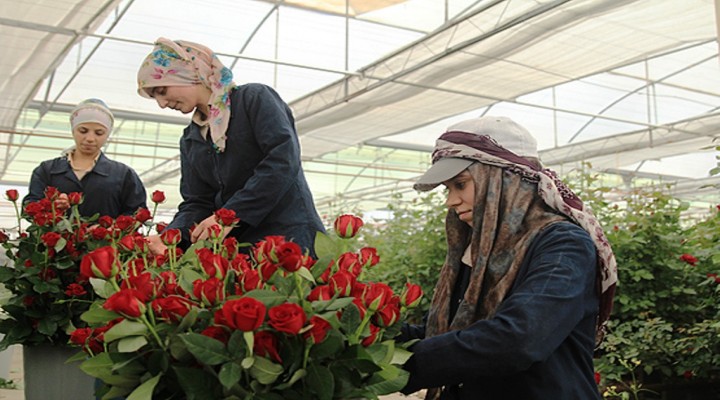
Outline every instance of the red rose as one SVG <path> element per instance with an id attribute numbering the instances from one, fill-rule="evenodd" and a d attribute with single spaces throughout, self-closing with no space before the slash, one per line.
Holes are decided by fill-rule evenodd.
<path id="1" fill-rule="evenodd" d="M 91 230 L 91 234 L 94 239 L 97 240 L 102 240 L 106 238 L 107 238 L 108 234 L 109 233 L 107 229 L 99 225 L 97 226 Z"/>
<path id="2" fill-rule="evenodd" d="M 269 357 L 279 363 L 283 362 L 278 353 L 278 339 L 271 331 L 260 331 L 255 333 L 253 351 L 257 355 L 263 357 Z"/>
<path id="3" fill-rule="evenodd" d="M 149 301 L 157 291 L 156 286 L 151 273 L 147 272 L 141 273 L 137 272 L 131 275 L 121 283 L 121 289 L 126 289 L 128 288 L 135 289 L 135 295 L 140 301 L 145 302 Z M 135 259 L 141 261 L 143 259 Z"/>
<path id="4" fill-rule="evenodd" d="M 369 327 L 370 335 L 364 338 L 361 342 L 363 346 L 367 347 L 373 344 L 377 341 L 378 337 L 378 333 L 380 332 L 380 328 L 372 324 L 369 324 Z"/>
<path id="5" fill-rule="evenodd" d="M 223 208 L 222 208 L 214 212 L 216 220 L 223 226 L 230 226 L 238 222 L 240 220 L 236 216 L 235 211 Z"/>
<path id="6" fill-rule="evenodd" d="M 291 242 L 286 242 L 277 247 L 277 253 L 278 261 L 283 269 L 289 272 L 295 272 L 303 266 L 303 255 L 301 247 L 297 243 Z"/>
<path id="7" fill-rule="evenodd" d="M 689 254 L 685 253 L 680 256 L 680 260 L 683 261 L 692 266 L 695 266 L 698 261 L 699 260 L 695 257 Z"/>
<path id="8" fill-rule="evenodd" d="M 122 289 L 109 297 L 103 305 L 103 308 L 117 313 L 129 318 L 139 318 L 145 311 L 145 304 L 138 299 L 135 289 Z"/>
<path id="9" fill-rule="evenodd" d="M 360 228 L 363 226 L 363 222 L 360 218 L 353 215 L 346 214 L 338 216 L 334 223 L 334 229 L 338 236 L 342 238 L 351 238 L 355 236 Z"/>
<path id="10" fill-rule="evenodd" d="M 242 291 L 245 293 L 262 287 L 262 283 L 259 272 L 253 269 L 251 269 L 244 272 L 239 276 L 239 280 L 242 286 Z"/>
<path id="11" fill-rule="evenodd" d="M 186 298 L 178 296 L 171 296 L 167 297 L 158 298 L 152 301 L 152 308 L 155 314 L 164 320 L 171 322 L 177 322 L 183 318 L 190 310 L 193 304 Z"/>
<path id="12" fill-rule="evenodd" d="M 92 328 L 85 327 L 87 328 L 78 328 L 73 331 L 70 335 L 70 342 L 76 345 L 80 346 L 84 346 L 90 337 L 92 333 Z"/>
<path id="13" fill-rule="evenodd" d="M 72 283 L 67 286 L 65 293 L 68 297 L 77 297 L 85 295 L 87 292 L 83 286 L 77 283 Z"/>
<path id="14" fill-rule="evenodd" d="M 228 259 L 232 260 L 237 256 L 238 252 L 238 247 L 239 243 L 235 237 L 228 237 L 223 240 L 223 248 L 225 249 Z"/>
<path id="15" fill-rule="evenodd" d="M 683 377 L 688 380 L 692 378 L 694 375 L 693 371 L 689 370 L 687 370 L 683 372 Z"/>
<path id="16" fill-rule="evenodd" d="M 154 203 L 163 203 L 166 199 L 164 192 L 160 191 L 161 190 L 157 190 L 152 193 L 151 200 Z"/>
<path id="17" fill-rule="evenodd" d="M 82 193 L 78 192 L 72 192 L 68 194 L 68 201 L 70 205 L 78 205 L 82 203 L 83 199 Z"/>
<path id="18" fill-rule="evenodd" d="M 136 222 L 134 217 L 126 215 L 120 215 L 122 216 L 118 216 L 115 222 L 115 225 L 119 230 L 124 231 L 128 231 L 134 229 L 135 225 Z"/>
<path id="19" fill-rule="evenodd" d="M 598 372 L 594 372 L 594 379 L 596 384 L 599 385 L 601 381 L 601 374 Z"/>
<path id="20" fill-rule="evenodd" d="M 362 271 L 362 264 L 360 261 L 358 254 L 349 252 L 347 252 L 342 254 L 339 258 L 337 262 L 338 268 L 341 270 L 347 271 L 358 277 Z"/>
<path id="21" fill-rule="evenodd" d="M 48 248 L 54 248 L 55 246 L 61 238 L 60 234 L 56 232 L 47 232 L 40 236 L 42 241 Z"/>
<path id="22" fill-rule="evenodd" d="M 376 324 L 382 327 L 387 327 L 392 326 L 396 322 L 397 322 L 400 316 L 399 297 L 393 296 L 388 302 L 373 315 L 373 319 Z"/>
<path id="23" fill-rule="evenodd" d="M 131 235 L 127 235 L 123 237 L 118 241 L 118 247 L 122 250 L 129 251 L 133 251 L 135 247 L 135 241 L 133 236 Z"/>
<path id="24" fill-rule="evenodd" d="M 6 198 L 9 200 L 13 202 L 17 201 L 19 197 L 19 193 L 17 190 L 13 189 L 10 189 L 6 191 Z"/>
<path id="25" fill-rule="evenodd" d="M 272 275 L 278 270 L 278 265 L 274 263 L 268 259 L 264 259 L 258 263 L 258 267 L 260 274 L 262 280 L 265 281 L 269 280 Z"/>
<path id="26" fill-rule="evenodd" d="M 151 219 L 153 217 L 152 216 L 149 210 L 145 208 L 140 208 L 136 211 L 135 216 L 135 220 L 141 223 L 143 223 Z"/>
<path id="27" fill-rule="evenodd" d="M 207 248 L 202 248 L 195 250 L 201 265 L 206 274 L 211 277 L 214 276 L 220 278 L 224 278 L 229 268 L 229 261 L 220 255 L 213 253 L 211 249 Z"/>
<path id="28" fill-rule="evenodd" d="M 45 198 L 49 200 L 54 200 L 58 197 L 60 193 L 57 188 L 51 186 L 47 186 L 45 189 L 44 194 L 45 192 Z"/>
<path id="29" fill-rule="evenodd" d="M 307 318 L 303 309 L 298 304 L 292 303 L 286 303 L 273 307 L 268 311 L 269 323 L 272 327 L 281 332 L 294 335 L 298 333 L 301 330 L 305 323 Z"/>
<path id="30" fill-rule="evenodd" d="M 108 279 L 115 276 L 118 273 L 119 267 L 116 250 L 109 246 L 105 246 L 92 251 L 86 254 L 81 261 L 80 268 L 81 274 L 87 277 L 94 277 L 102 279 Z"/>
<path id="31" fill-rule="evenodd" d="M 363 297 L 363 302 L 370 310 L 375 311 L 380 309 L 388 303 L 393 295 L 392 289 L 386 284 L 377 282 L 379 283 L 374 283 L 368 284 Z"/>
<path id="32" fill-rule="evenodd" d="M 168 224 L 163 222 L 160 222 L 155 225 L 156 232 L 159 234 L 161 233 L 167 228 Z"/>
<path id="33" fill-rule="evenodd" d="M 178 229 L 168 229 L 161 232 L 160 236 L 161 240 L 166 246 L 170 246 L 177 245 L 181 240 L 181 231 Z"/>
<path id="34" fill-rule="evenodd" d="M 356 277 L 348 271 L 340 270 L 334 274 L 329 278 L 329 282 L 333 296 L 337 294 L 341 297 L 345 297 L 350 294 L 354 286 L 356 281 Z"/>
<path id="35" fill-rule="evenodd" d="M 406 283 L 406 287 L 401 296 L 401 304 L 407 308 L 411 308 L 417 306 L 421 300 L 423 292 L 420 286 L 415 284 Z"/>
<path id="36" fill-rule="evenodd" d="M 106 215 L 99 217 L 98 222 L 98 224 L 102 227 L 106 228 L 110 228 L 111 227 L 113 223 L 113 219 L 110 217 Z"/>
<path id="37" fill-rule="evenodd" d="M 369 247 L 365 247 L 360 249 L 360 263 L 365 267 L 372 267 L 378 264 L 379 260 L 379 257 L 375 248 Z"/>
<path id="38" fill-rule="evenodd" d="M 326 337 L 328 332 L 331 328 L 329 322 L 322 318 L 315 315 L 311 317 L 309 323 L 313 326 L 303 334 L 304 338 L 311 341 L 315 344 L 322 342 Z"/>
<path id="39" fill-rule="evenodd" d="M 253 298 L 247 297 L 243 297 L 239 299 L 230 300 L 224 303 L 221 310 L 221 315 L 226 325 L 232 328 L 246 332 L 255 330 L 261 326 L 265 318 L 266 307 L 263 303 Z"/>
<path id="40" fill-rule="evenodd" d="M 6 243 L 9 239 L 8 235 L 4 233 L 5 232 L 0 230 L 0 243 Z"/>
<path id="41" fill-rule="evenodd" d="M 332 298 L 331 289 L 329 285 L 320 285 L 313 288 L 306 298 L 310 301 L 329 300 Z"/>
<path id="42" fill-rule="evenodd" d="M 284 236 L 266 236 L 264 239 L 256 243 L 253 251 L 256 260 L 261 261 L 270 258 L 275 251 L 276 248 L 285 242 Z"/>
<path id="43" fill-rule="evenodd" d="M 202 279 L 198 279 L 193 282 L 193 295 L 204 304 L 211 306 L 215 305 L 224 300 L 224 289 L 223 282 L 214 276 L 204 281 Z"/>
<path id="44" fill-rule="evenodd" d="M 219 341 L 226 344 L 229 339 L 229 335 L 227 331 L 221 327 L 217 326 L 209 326 L 200 333 L 205 336 L 210 337 Z"/>

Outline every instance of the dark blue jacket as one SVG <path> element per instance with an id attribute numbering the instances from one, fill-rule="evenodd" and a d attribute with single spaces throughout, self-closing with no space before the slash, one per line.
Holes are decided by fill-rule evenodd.
<path id="1" fill-rule="evenodd" d="M 181 159 L 181 183 L 180 188 L 183 201 L 169 228 L 180 228 L 183 234 L 183 245 L 188 246 L 189 230 L 193 224 L 200 222 L 220 208 L 234 210 L 242 223 L 241 227 L 234 229 L 232 233 L 241 242 L 254 243 L 269 235 L 282 235 L 308 249 L 312 249 L 316 232 L 325 230 L 313 204 L 313 199 L 301 166 L 299 143 L 291 110 L 272 88 L 259 84 L 240 85 L 231 92 L 231 117 L 226 135 L 226 149 L 221 153 L 214 151 L 211 144 L 202 137 L 199 126 L 193 122 L 186 128 L 180 141 Z"/>
<path id="2" fill-rule="evenodd" d="M 82 192 L 84 196 L 83 203 L 79 205 L 79 211 L 82 216 L 90 217 L 96 214 L 109 216 L 115 218 L 120 215 L 132 215 L 139 208 L 146 208 L 146 191 L 140 179 L 134 170 L 125 164 L 111 160 L 101 153 L 93 169 L 83 176 L 82 180 L 78 180 L 66 157 L 60 157 L 42 162 L 33 172 L 30 181 L 28 195 L 23 199 L 23 203 L 38 201 L 43 198 L 46 187 L 51 186 L 56 187 L 61 193 Z"/>
<path id="3" fill-rule="evenodd" d="M 419 341 L 412 349 L 414 353 L 405 368 L 411 372 L 410 380 L 402 393 L 410 393 L 422 388 L 446 386 L 442 399 L 465 399 L 580 400 L 601 398 L 594 380 L 593 356 L 596 321 L 599 303 L 596 287 L 596 250 L 590 237 L 583 229 L 573 224 L 564 222 L 552 225 L 536 237 L 530 247 L 511 290 L 492 319 L 478 321 L 467 328 Z"/>

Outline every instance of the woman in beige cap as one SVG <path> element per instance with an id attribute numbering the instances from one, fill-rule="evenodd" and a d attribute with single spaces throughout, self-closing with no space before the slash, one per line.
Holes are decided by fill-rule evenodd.
<path id="1" fill-rule="evenodd" d="M 104 102 L 98 99 L 88 99 L 79 103 L 71 112 L 70 119 L 75 145 L 64 151 L 61 157 L 42 162 L 32 173 L 28 194 L 23 201 L 25 203 L 37 201 L 45 197 L 46 187 L 55 187 L 61 193 L 55 201 L 55 206 L 59 209 L 69 208 L 68 194 L 75 192 L 84 193 L 84 200 L 79 206 L 80 214 L 87 217 L 97 214 L 114 218 L 120 215 L 131 215 L 138 209 L 146 207 L 146 191 L 136 172 L 127 165 L 107 158 L 102 150 L 109 137 L 113 127 L 114 118 L 112 113 Z"/>

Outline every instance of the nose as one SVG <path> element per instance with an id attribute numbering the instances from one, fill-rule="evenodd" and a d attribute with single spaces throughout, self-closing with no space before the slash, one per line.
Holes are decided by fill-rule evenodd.
<path id="1" fill-rule="evenodd" d="M 156 100 L 160 108 L 166 108 L 168 104 L 168 101 L 165 99 L 160 97 L 156 97 Z"/>
<path id="2" fill-rule="evenodd" d="M 446 207 L 450 208 L 454 208 L 460 204 L 460 197 L 454 190 L 450 189 L 449 191 L 448 189 L 447 196 L 445 202 Z"/>

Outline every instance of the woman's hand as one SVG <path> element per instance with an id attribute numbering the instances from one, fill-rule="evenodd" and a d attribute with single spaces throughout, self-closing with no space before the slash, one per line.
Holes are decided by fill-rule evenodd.
<path id="1" fill-rule="evenodd" d="M 156 256 L 164 254 L 167 250 L 167 246 L 163 243 L 159 235 L 151 235 L 146 237 L 148 245 L 149 250 Z"/>
<path id="2" fill-rule="evenodd" d="M 66 211 L 70 206 L 68 196 L 66 193 L 60 193 L 56 199 L 54 201 L 54 206 L 55 210 L 62 212 Z"/>
<path id="3" fill-rule="evenodd" d="M 210 228 L 215 225 L 221 226 L 217 223 L 216 216 L 212 215 L 200 222 L 191 232 L 191 242 L 194 243 L 199 240 L 203 240 L 207 239 L 210 235 Z M 232 229 L 232 227 L 222 227 L 221 230 L 219 239 L 223 240 Z"/>

